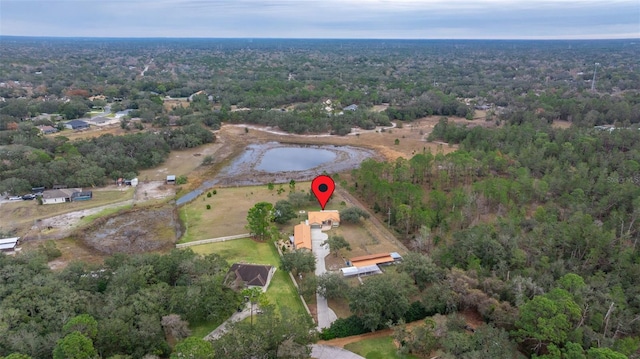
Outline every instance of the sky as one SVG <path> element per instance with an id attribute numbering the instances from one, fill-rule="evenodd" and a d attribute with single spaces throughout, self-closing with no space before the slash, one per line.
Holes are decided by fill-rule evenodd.
<path id="1" fill-rule="evenodd" d="M 213 38 L 363 38 L 386 39 L 589 39 L 640 38 L 640 0 L 614 0 L 602 1 L 580 0 L 303 0 L 0 0 L 0 35 L 82 37 L 176 37 Z"/>

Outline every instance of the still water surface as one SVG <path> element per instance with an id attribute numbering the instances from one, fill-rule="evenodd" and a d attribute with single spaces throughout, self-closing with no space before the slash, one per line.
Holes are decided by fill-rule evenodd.
<path id="1" fill-rule="evenodd" d="M 317 148 L 293 147 L 281 147 L 267 150 L 263 155 L 261 160 L 255 168 L 257 170 L 263 171 L 271 173 L 285 171 L 300 171 L 307 170 L 336 159 L 336 153 L 325 149 Z"/>

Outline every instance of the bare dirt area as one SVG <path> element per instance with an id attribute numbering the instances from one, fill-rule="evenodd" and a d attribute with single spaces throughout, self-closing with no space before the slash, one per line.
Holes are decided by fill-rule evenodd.
<path id="1" fill-rule="evenodd" d="M 166 184 L 164 180 L 159 181 L 140 181 L 135 189 L 134 198 L 134 202 L 142 202 L 150 200 L 163 200 L 175 197 L 176 191 L 176 186 L 171 184 Z"/>
<path id="2" fill-rule="evenodd" d="M 161 166 L 154 168 L 141 171 L 138 178 L 142 181 L 165 181 L 167 175 L 188 176 L 199 167 L 206 156 L 212 156 L 217 157 L 219 152 L 225 145 L 226 141 L 223 139 L 217 139 L 215 143 L 208 144 L 194 148 L 171 152 L 168 158 Z"/>
<path id="3" fill-rule="evenodd" d="M 88 226 L 76 232 L 73 236 L 83 242 L 88 247 L 104 254 L 125 253 L 130 254 L 147 252 L 171 248 L 181 234 L 181 230 L 177 215 L 177 211 L 173 206 L 165 205 L 166 206 L 138 207 L 122 211 L 112 215 L 96 219 Z"/>

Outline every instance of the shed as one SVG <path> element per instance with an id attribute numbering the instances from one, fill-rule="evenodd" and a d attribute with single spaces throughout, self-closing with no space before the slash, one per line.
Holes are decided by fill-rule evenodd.
<path id="1" fill-rule="evenodd" d="M 71 201 L 81 201 L 88 200 L 92 199 L 92 191 L 81 191 L 77 192 L 73 192 L 71 196 Z"/>
<path id="2" fill-rule="evenodd" d="M 394 258 L 388 253 L 380 253 L 376 254 L 368 255 L 351 258 L 351 262 L 353 266 L 360 267 L 364 267 L 372 265 L 380 265 L 394 263 Z"/>
<path id="3" fill-rule="evenodd" d="M 356 104 L 352 104 L 348 106 L 344 108 L 343 107 L 343 111 L 354 111 L 358 110 L 358 106 Z"/>
<path id="4" fill-rule="evenodd" d="M 176 182 L 176 176 L 174 175 L 168 175 L 166 178 L 166 183 L 169 184 L 175 184 Z"/>
<path id="5" fill-rule="evenodd" d="M 71 120 L 73 121 L 68 121 L 65 125 L 66 128 L 74 130 L 80 129 L 89 128 L 89 123 L 86 122 L 81 120 Z"/>
<path id="6" fill-rule="evenodd" d="M 11 237 L 13 238 L 8 238 L 0 239 L 0 252 L 11 252 L 15 251 L 17 246 L 19 242 L 20 237 Z"/>
<path id="7" fill-rule="evenodd" d="M 377 265 L 368 265 L 370 266 L 358 267 L 345 267 L 340 269 L 344 277 L 361 276 L 376 274 L 381 274 L 382 272 Z"/>

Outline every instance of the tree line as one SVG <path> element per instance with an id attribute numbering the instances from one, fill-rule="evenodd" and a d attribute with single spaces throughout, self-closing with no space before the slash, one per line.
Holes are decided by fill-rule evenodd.
<path id="1" fill-rule="evenodd" d="M 53 185 L 65 185 L 69 187 L 90 187 L 104 185 L 109 180 L 120 178 L 134 178 L 141 169 L 154 167 L 165 161 L 170 151 L 195 147 L 215 141 L 215 136 L 208 130 L 199 125 L 192 125 L 170 130 L 155 132 L 144 132 L 115 136 L 108 134 L 89 139 L 70 141 L 65 136 L 47 137 L 40 136 L 37 129 L 29 125 L 21 126 L 20 131 L 8 131 L 0 134 L 0 143 L 5 145 L 0 150 L 0 193 L 6 192 L 16 194 L 29 192 L 31 188 L 43 186 L 50 189 Z"/>
<path id="2" fill-rule="evenodd" d="M 459 144 L 460 150 L 447 154 L 426 152 L 392 162 L 365 161 L 353 174 L 352 190 L 385 219 L 391 209 L 391 225 L 410 248 L 427 256 L 445 273 L 437 282 L 430 283 L 431 303 L 440 302 L 445 313 L 472 307 L 491 323 L 507 331 L 524 353 L 558 359 L 577 344 L 586 353 L 592 348 L 612 348 L 632 357 L 640 343 L 640 307 L 636 300 L 638 284 L 638 223 L 640 188 L 638 184 L 639 132 L 632 129 L 605 131 L 576 127 L 565 129 L 552 128 L 546 121 L 535 121 L 493 129 L 457 125 L 444 119 L 432 131 L 431 138 Z"/>

